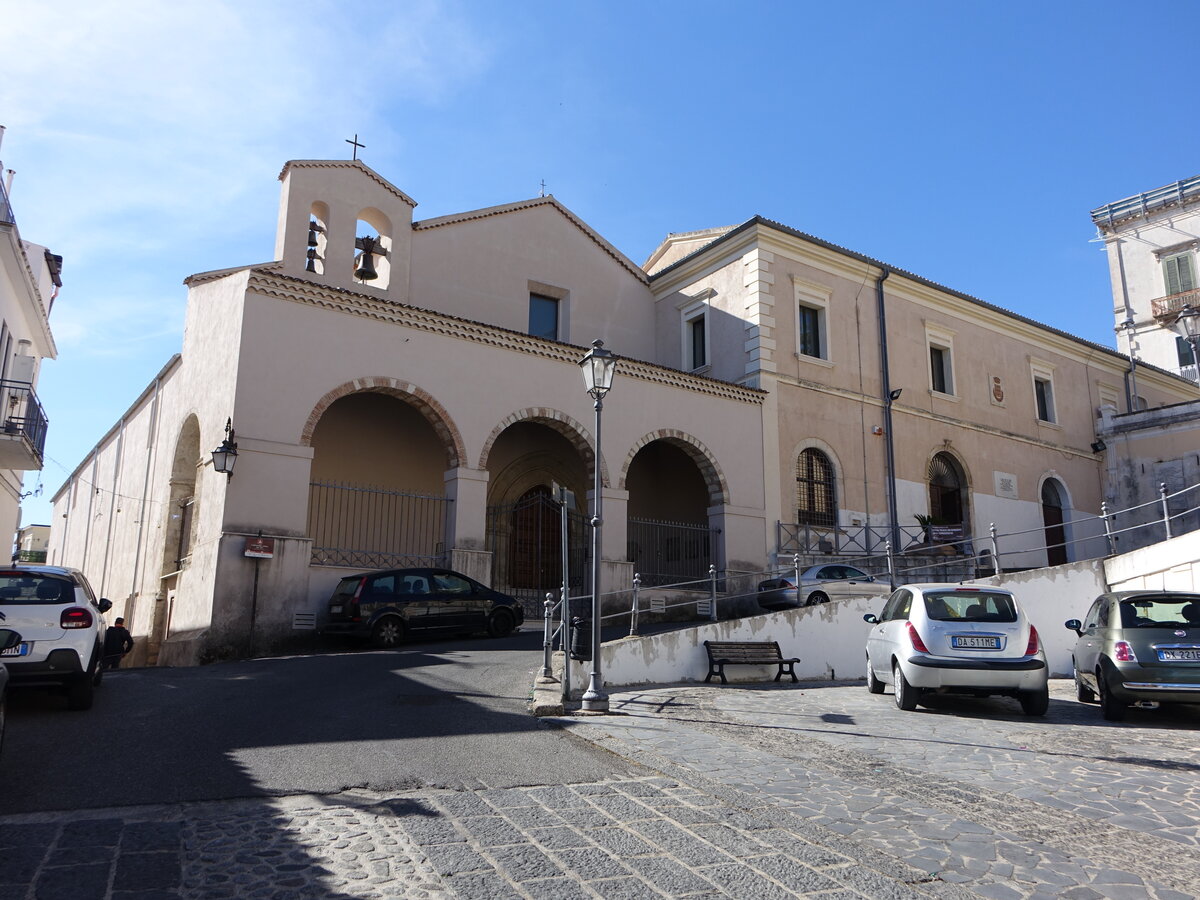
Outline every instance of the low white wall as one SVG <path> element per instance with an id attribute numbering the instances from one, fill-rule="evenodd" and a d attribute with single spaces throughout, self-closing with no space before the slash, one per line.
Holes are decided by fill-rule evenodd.
<path id="1" fill-rule="evenodd" d="M 865 613 L 880 613 L 884 600 L 879 598 L 849 600 L 814 607 L 726 621 L 658 635 L 606 643 L 602 646 L 603 678 L 609 686 L 702 681 L 709 670 L 703 641 L 778 641 L 784 656 L 802 658 L 795 671 L 800 678 L 826 680 L 863 678 L 866 636 L 870 626 L 862 620 Z M 1200 586 L 1200 535 L 1199 531 L 1107 560 L 1092 560 L 982 579 L 969 583 L 1012 589 L 1040 634 L 1053 676 L 1071 676 L 1071 654 L 1077 635 L 1064 627 L 1065 620 L 1084 617 L 1092 601 L 1104 591 L 1147 588 L 1194 591 Z M 758 681 L 774 677 L 773 669 L 738 666 L 726 670 L 729 681 Z M 573 685 L 587 685 L 586 667 L 574 662 Z"/>
<path id="2" fill-rule="evenodd" d="M 1107 590 L 1103 560 L 1097 559 L 981 579 L 972 584 L 1003 587 L 1013 592 L 1038 631 L 1053 676 L 1071 676 L 1073 669 L 1071 656 L 1077 637 L 1074 631 L 1065 628 L 1064 622 L 1073 618 L 1082 619 L 1097 596 Z"/>
<path id="3" fill-rule="evenodd" d="M 1106 562 L 1106 575 L 1111 590 L 1155 589 L 1181 591 L 1200 591 L 1200 531 L 1193 532 L 1116 557 Z"/>

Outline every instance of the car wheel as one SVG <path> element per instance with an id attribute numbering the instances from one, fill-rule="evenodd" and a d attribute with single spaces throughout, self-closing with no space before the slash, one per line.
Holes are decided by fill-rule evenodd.
<path id="1" fill-rule="evenodd" d="M 1104 672 L 1098 668 L 1096 673 L 1099 690 L 1099 699 L 1102 716 L 1106 721 L 1122 721 L 1125 717 L 1126 705 L 1116 700 L 1111 693 Z"/>
<path id="2" fill-rule="evenodd" d="M 1048 686 L 1031 691 L 1021 692 L 1018 698 L 1024 714 L 1028 716 L 1042 716 L 1047 713 L 1049 702 L 1049 695 Z"/>
<path id="3" fill-rule="evenodd" d="M 818 604 L 828 603 L 829 599 L 828 595 L 820 591 L 816 591 L 809 595 L 807 603 L 810 606 Z"/>
<path id="4" fill-rule="evenodd" d="M 391 649 L 396 647 L 403 641 L 405 634 L 405 627 L 402 621 L 394 616 L 386 616 L 378 621 L 372 629 L 371 639 L 373 646 L 383 649 Z"/>
<path id="5" fill-rule="evenodd" d="M 882 694 L 884 691 L 884 684 L 876 677 L 868 655 L 867 659 L 866 672 L 867 688 L 870 693 L 875 694 Z"/>
<path id="6" fill-rule="evenodd" d="M 1079 702 L 1088 703 L 1093 703 L 1097 700 L 1096 695 L 1083 681 L 1078 670 L 1074 668 L 1074 662 L 1073 667 L 1077 699 Z"/>
<path id="7" fill-rule="evenodd" d="M 906 711 L 915 710 L 918 704 L 920 692 L 909 684 L 904 676 L 898 661 L 893 667 L 894 685 L 894 697 L 897 708 Z"/>
<path id="8" fill-rule="evenodd" d="M 87 710 L 92 707 L 94 698 L 94 685 L 92 676 L 85 672 L 72 678 L 66 689 L 67 703 L 68 709 L 79 711 Z"/>
<path id="9" fill-rule="evenodd" d="M 102 682 L 104 671 L 103 665 L 98 662 L 93 676 L 92 677 L 92 682 L 94 687 L 100 687 Z"/>
<path id="10" fill-rule="evenodd" d="M 488 632 L 491 637 L 500 638 L 507 636 L 513 632 L 515 622 L 513 615 L 506 610 L 497 610 L 491 616 L 488 623 Z"/>

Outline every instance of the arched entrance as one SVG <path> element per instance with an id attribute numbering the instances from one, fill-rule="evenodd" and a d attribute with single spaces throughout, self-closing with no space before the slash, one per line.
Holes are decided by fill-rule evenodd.
<path id="1" fill-rule="evenodd" d="M 197 470 L 202 465 L 199 420 L 192 414 L 182 425 L 173 456 L 161 565 L 161 592 L 156 596 L 147 646 L 146 665 L 153 666 L 157 664 L 162 643 L 169 635 L 179 575 L 189 561 L 194 544 L 197 507 L 196 492 Z"/>
<path id="2" fill-rule="evenodd" d="M 943 451 L 935 454 L 929 464 L 927 474 L 929 498 L 930 521 L 932 525 L 959 529 L 960 539 L 969 536 L 968 482 L 965 474 L 955 456 Z"/>
<path id="3" fill-rule="evenodd" d="M 567 580 L 572 596 L 584 592 L 590 572 L 586 520 L 591 460 L 582 454 L 588 443 L 565 417 L 558 418 L 536 415 L 507 424 L 487 445 L 483 466 L 489 473 L 487 548 L 492 554 L 492 586 L 522 600 L 527 614 L 540 617 L 545 593 L 557 593 L 563 582 L 562 535 L 564 520 L 562 496 L 575 504 L 566 510 Z"/>
<path id="4" fill-rule="evenodd" d="M 308 532 L 313 541 L 312 564 L 370 569 L 444 564 L 448 505 L 443 481 L 454 451 L 445 443 L 446 423 L 429 421 L 429 413 L 400 396 L 369 390 L 353 393 L 331 402 L 321 413 L 312 430 L 313 459 L 309 492 Z"/>
<path id="5" fill-rule="evenodd" d="M 1047 478 L 1041 487 L 1041 504 L 1046 543 L 1048 566 L 1055 566 L 1065 564 L 1069 561 L 1066 543 L 1066 536 L 1064 510 L 1066 506 L 1065 491 L 1060 483 L 1052 478 Z"/>
<path id="6" fill-rule="evenodd" d="M 628 557 L 645 585 L 664 585 L 707 580 L 709 567 L 718 559 L 718 531 L 710 526 L 708 510 L 722 501 L 712 496 L 710 484 L 697 461 L 698 455 L 711 471 L 711 462 L 694 446 L 675 438 L 661 438 L 650 441 L 637 450 L 628 466 L 625 485 L 629 493 L 627 545 Z"/>

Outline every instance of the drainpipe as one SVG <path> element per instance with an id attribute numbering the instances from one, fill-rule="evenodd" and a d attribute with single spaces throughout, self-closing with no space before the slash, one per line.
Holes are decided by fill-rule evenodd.
<path id="1" fill-rule="evenodd" d="M 889 537 L 894 551 L 898 552 L 901 548 L 898 521 L 896 490 L 892 406 L 889 370 L 886 318 L 883 284 L 890 274 L 890 269 L 883 267 L 876 283 L 877 310 L 879 337 L 882 396 L 884 407 L 884 429 L 886 453 L 887 479 L 887 496 L 889 523 Z"/>

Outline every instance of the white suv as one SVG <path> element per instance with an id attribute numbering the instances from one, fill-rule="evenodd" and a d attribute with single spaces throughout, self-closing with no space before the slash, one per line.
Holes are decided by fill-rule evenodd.
<path id="1" fill-rule="evenodd" d="M 101 682 L 105 623 L 102 615 L 112 607 L 110 601 L 97 598 L 82 573 L 72 568 L 52 566 L 8 566 L 0 569 L 0 627 L 18 632 L 22 639 L 19 644 L 0 652 L 9 674 L 9 687 L 32 686 L 60 687 L 65 691 L 69 709 L 84 710 L 92 707 L 94 687 Z"/>

